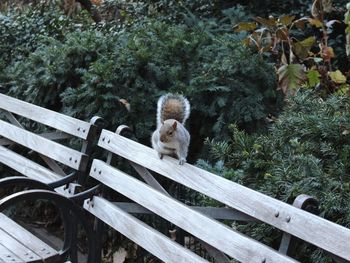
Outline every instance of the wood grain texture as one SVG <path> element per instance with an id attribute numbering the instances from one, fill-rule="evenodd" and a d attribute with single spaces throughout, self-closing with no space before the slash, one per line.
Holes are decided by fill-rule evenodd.
<path id="1" fill-rule="evenodd" d="M 298 262 L 288 257 L 280 254 L 276 251 L 230 228 L 225 225 L 194 210 L 174 199 L 169 197 L 140 181 L 108 165 L 102 161 L 94 159 L 90 175 L 104 184 L 143 206 L 151 211 L 195 236 L 220 250 L 230 256 L 242 262 L 274 262 Z M 104 213 L 110 210 L 106 209 Z"/>
<path id="2" fill-rule="evenodd" d="M 38 134 L 41 136 L 47 139 L 52 140 L 64 140 L 68 139 L 73 138 L 73 136 L 62 132 L 47 132 L 49 133 L 44 133 Z M 14 142 L 10 140 L 3 138 L 1 139 L 0 140 L 0 146 L 6 146 L 14 144 Z"/>
<path id="3" fill-rule="evenodd" d="M 0 145 L 0 162 L 5 165 L 32 179 L 38 180 L 44 183 L 50 183 L 57 180 L 61 179 L 62 177 L 48 169 L 22 156 Z"/>
<path id="4" fill-rule="evenodd" d="M 161 160 L 159 160 L 157 153 L 152 149 L 109 131 L 103 130 L 98 145 L 114 153 L 139 164 L 162 175 L 219 201 L 231 207 L 280 229 L 345 259 L 350 261 L 350 229 L 344 227 L 294 207 L 290 205 L 218 176 L 189 164 L 178 165 L 176 160 L 170 157 L 166 156 Z M 278 217 L 274 216 L 278 211 Z"/>
<path id="5" fill-rule="evenodd" d="M 24 261 L 18 257 L 10 251 L 7 248 L 0 244 L 0 262 L 4 262 L 7 263 L 11 262 L 18 263 L 25 263 L 25 261 Z"/>
<path id="6" fill-rule="evenodd" d="M 42 262 L 40 257 L 27 247 L 24 246 L 24 245 L 14 238 L 7 233 L 1 228 L 0 229 L 0 244 L 10 251 L 24 262 L 33 262 L 37 263 Z M 33 240 L 32 244 L 34 244 L 36 240 Z M 11 260 L 7 261 L 11 263 Z"/>
<path id="7" fill-rule="evenodd" d="M 56 142 L 51 141 L 31 132 L 24 130 L 15 126 L 4 121 L 0 120 L 0 135 L 19 144 L 35 151 L 50 158 L 68 166 L 74 169 L 78 170 L 85 167 L 88 157 L 88 156 L 78 151 L 71 149 L 60 144 Z"/>
<path id="8" fill-rule="evenodd" d="M 47 157 L 44 155 L 40 155 L 41 157 L 50 168 L 55 172 L 60 175 L 64 176 L 66 175 L 60 166 L 51 159 Z M 13 115 L 11 112 L 5 111 L 4 111 L 7 118 L 12 124 L 16 126 L 25 130 L 25 129 L 18 121 Z M 40 134 L 40 136 L 41 136 L 48 139 L 48 138 L 44 136 L 49 135 L 56 134 L 54 133 L 48 133 L 46 134 Z M 61 132 L 59 133 L 64 134 L 65 134 L 69 136 L 71 136 L 71 135 Z"/>
<path id="9" fill-rule="evenodd" d="M 44 262 L 56 262 L 59 257 L 58 252 L 54 249 L 49 246 L 31 233 L 27 230 L 22 227 L 6 216 L 0 212 L 0 229 L 8 235 L 20 242 L 24 248 L 18 250 L 13 248 L 13 252 L 17 254 L 20 253 L 24 254 L 29 250 L 36 254 L 39 258 L 47 260 Z M 8 243 L 4 243 L 1 239 L 1 244 L 5 246 L 11 250 L 11 245 Z"/>
<path id="10" fill-rule="evenodd" d="M 24 117 L 33 120 L 75 136 L 85 139 L 89 138 L 90 129 L 92 125 L 90 123 L 79 120 L 44 108 L 22 101 L 0 93 L 0 108 Z"/>
<path id="11" fill-rule="evenodd" d="M 125 212 L 105 199 L 98 197 L 94 197 L 92 202 L 85 201 L 84 208 L 128 238 L 136 243 L 163 261 L 169 263 L 202 263 L 207 261 L 185 248 L 170 239 L 134 217 Z"/>

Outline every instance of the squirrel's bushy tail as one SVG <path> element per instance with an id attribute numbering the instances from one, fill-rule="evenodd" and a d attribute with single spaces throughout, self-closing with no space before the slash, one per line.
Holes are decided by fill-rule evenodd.
<path id="1" fill-rule="evenodd" d="M 158 127 L 160 126 L 162 122 L 168 119 L 174 119 L 178 121 L 183 124 L 185 123 L 185 122 L 188 118 L 190 114 L 190 106 L 189 102 L 184 96 L 175 94 L 168 93 L 160 97 L 158 101 L 157 110 L 157 123 Z"/>

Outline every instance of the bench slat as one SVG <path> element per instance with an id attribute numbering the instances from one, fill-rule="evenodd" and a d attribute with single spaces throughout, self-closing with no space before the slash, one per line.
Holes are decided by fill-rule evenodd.
<path id="1" fill-rule="evenodd" d="M 136 218 L 130 215 L 103 198 L 97 197 L 93 197 L 93 206 L 85 200 L 84 208 L 97 217 L 115 229 L 122 234 L 165 262 L 174 263 L 185 262 L 192 263 L 202 263 L 207 261 L 185 248 L 181 246 L 167 237 Z"/>
<path id="2" fill-rule="evenodd" d="M 104 184 L 145 207 L 160 216 L 171 222 L 209 244 L 217 248 L 232 257 L 242 262 L 262 262 L 266 259 L 266 262 L 298 262 L 282 254 L 230 228 L 225 225 L 194 210 L 174 199 L 163 194 L 149 186 L 138 180 L 108 165 L 102 161 L 94 159 L 90 175 Z M 119 220 L 116 216 L 115 220 Z"/>
<path id="3" fill-rule="evenodd" d="M 57 180 L 61 179 L 61 176 L 38 164 L 0 145 L 0 163 L 4 164 L 11 168 L 28 177 L 33 179 L 38 180 L 44 183 L 50 183 Z"/>
<path id="4" fill-rule="evenodd" d="M 73 136 L 60 131 L 58 132 L 47 132 L 39 134 L 38 135 L 47 139 L 55 141 L 56 140 L 64 140 L 68 139 L 73 138 Z M 14 142 L 4 138 L 0 139 L 0 145 L 5 146 L 11 145 L 15 143 Z"/>
<path id="5" fill-rule="evenodd" d="M 47 109 L 16 99 L 0 93 L 0 108 L 13 113 L 33 120 L 75 136 L 85 139 L 89 138 L 91 128 L 91 124 Z"/>
<path id="6" fill-rule="evenodd" d="M 35 151 L 51 158 L 74 169 L 79 170 L 83 167 L 85 167 L 86 161 L 87 163 L 88 156 L 78 151 L 71 149 L 60 144 L 46 139 L 38 135 L 28 131 L 24 130 L 2 120 L 0 120 L 0 135 L 6 138 Z"/>
<path id="7" fill-rule="evenodd" d="M 36 254 L 47 262 L 56 262 L 59 258 L 58 252 L 49 246 L 44 242 L 38 238 L 18 224 L 5 215 L 0 212 L 0 229 L 13 237 L 22 243 L 22 245 L 28 248 Z M 7 245 L 1 241 L 0 244 Z"/>
<path id="8" fill-rule="evenodd" d="M 19 241 L 15 239 L 9 235 L 1 228 L 0 231 L 0 243 L 24 262 L 29 262 L 36 263 L 41 262 L 41 257 L 40 257 L 27 247 L 25 246 Z M 35 240 L 33 240 L 34 244 Z M 9 262 L 11 261 L 10 259 Z"/>
<path id="9" fill-rule="evenodd" d="M 219 201 L 231 207 L 280 229 L 345 259 L 350 261 L 350 229 L 344 227 L 319 217 L 307 212 L 238 184 L 196 167 L 188 164 L 178 165 L 176 160 L 170 157 L 166 156 L 161 160 L 159 160 L 157 153 L 152 149 L 109 131 L 103 129 L 98 145 L 116 154 L 141 165 L 162 175 Z M 274 216 L 278 211 L 278 217 Z"/>
<path id="10" fill-rule="evenodd" d="M 18 263 L 25 263 L 25 261 L 24 261 L 19 258 L 5 247 L 0 244 L 0 262 L 3 262 L 7 263 L 11 262 Z"/>

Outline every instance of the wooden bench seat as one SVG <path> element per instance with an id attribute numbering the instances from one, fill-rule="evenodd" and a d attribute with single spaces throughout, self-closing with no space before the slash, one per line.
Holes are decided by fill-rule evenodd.
<path id="1" fill-rule="evenodd" d="M 187 249 L 186 249 L 167 237 L 123 210 L 105 199 L 96 196 L 91 204 L 88 200 L 84 207 L 95 216 L 144 248 L 165 262 L 192 262 L 194 263 L 207 262 L 202 258 Z"/>
<path id="2" fill-rule="evenodd" d="M 27 230 L 10 219 L 6 216 L 0 212 L 0 262 L 17 262 L 15 263 L 24 262 L 51 262 L 49 263 L 59 262 L 59 252 L 48 245 Z"/>
<path id="3" fill-rule="evenodd" d="M 100 119 L 95 117 L 89 122 L 82 121 L 11 97 L 0 93 L 0 112 L 2 117 L 0 121 L 0 162 L 25 176 L 44 183 L 49 184 L 61 180 L 66 177 L 73 174 L 72 180 L 83 182 L 86 176 L 86 168 L 88 164 L 88 153 L 91 143 L 94 139 L 97 131 L 96 122 Z M 74 138 L 77 142 L 74 149 L 68 141 Z M 63 189 L 56 189 L 63 193 Z"/>
<path id="4" fill-rule="evenodd" d="M 115 190 L 131 199 L 190 233 L 202 240 L 215 247 L 219 247 L 226 254 L 243 262 L 247 262 L 248 259 L 254 259 L 258 262 L 265 260 L 268 262 L 297 262 L 283 255 L 282 255 L 268 247 L 237 232 L 218 222 L 194 210 L 172 198 L 163 194 L 149 186 L 130 176 L 114 168 L 99 160 L 94 160 L 92 167 L 92 171 L 90 175 L 101 182 L 105 185 Z M 186 257 L 182 254 L 169 254 L 168 247 L 163 244 L 157 248 L 152 241 L 147 239 L 147 248 L 152 250 L 153 253 L 166 262 L 178 262 L 178 257 Z M 95 198 L 92 203 L 87 201 L 85 208 L 97 217 L 101 219 L 106 216 L 107 201 L 104 201 L 99 198 Z M 126 236 L 140 244 L 141 239 L 144 240 L 147 235 L 141 231 L 136 231 L 132 224 L 129 228 L 123 229 L 118 223 L 110 224 Z M 118 211 L 117 207 L 112 208 L 110 204 L 108 211 Z M 117 221 L 121 221 L 120 217 L 112 217 L 119 219 Z M 188 258 L 187 262 L 191 262 Z M 156 253 L 153 251 L 157 249 Z"/>
<path id="5" fill-rule="evenodd" d="M 7 166 L 23 176 L 6 177 L 0 180 L 0 191 L 8 189 L 10 185 L 21 186 L 25 188 L 29 188 L 53 190 L 67 197 L 73 196 L 77 187 L 84 183 L 87 175 L 86 170 L 89 163 L 89 154 L 94 139 L 98 131 L 96 124 L 100 119 L 94 116 L 89 123 L 11 97 L 0 93 L 0 164 Z M 51 262 L 59 253 L 45 247 L 45 243 L 8 218 L 2 214 L 0 221 L 0 229 L 7 234 L 1 232 L 0 244 L 2 253 L 11 253 L 11 258 L 20 262 Z M 39 249 L 45 249 L 45 254 L 40 253 Z M 18 238 L 26 235 L 28 239 Z M 70 142 L 74 139 L 74 147 Z M 29 259 L 32 255 L 36 260 Z M 7 259 L 1 256 L 1 261 Z M 72 259 L 73 263 L 77 260 Z"/>
<path id="6" fill-rule="evenodd" d="M 260 193 L 196 167 L 189 164 L 178 165 L 176 160 L 166 155 L 161 161 L 154 150 L 110 131 L 102 130 L 98 145 L 108 151 L 107 161 L 95 159 L 89 174 L 103 185 L 123 195 L 136 203 L 148 213 L 152 212 L 194 236 L 212 248 L 220 262 L 230 262 L 231 258 L 244 262 L 299 262 L 286 254 L 288 250 L 282 245 L 280 251 L 271 248 L 227 226 L 205 214 L 206 210 L 195 209 L 180 202 L 166 192 L 148 170 L 152 171 L 217 200 L 236 211 L 245 214 L 239 220 L 254 218 L 257 222 L 264 222 L 280 230 L 288 235 L 293 236 L 312 244 L 344 260 L 344 262 L 350 261 L 350 230 L 344 227 Z M 184 248 L 173 249 L 171 240 L 164 235 L 160 237 L 156 230 L 140 221 L 119 206 L 117 202 L 111 201 L 96 195 L 92 200 L 88 198 L 83 205 L 85 209 L 165 262 L 194 262 L 193 255 Z M 129 174 L 109 164 L 113 155 L 121 157 L 128 161 L 147 183 L 143 182 Z"/>

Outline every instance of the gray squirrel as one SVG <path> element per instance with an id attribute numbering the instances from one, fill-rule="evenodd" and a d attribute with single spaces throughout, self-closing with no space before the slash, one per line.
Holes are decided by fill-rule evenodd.
<path id="1" fill-rule="evenodd" d="M 164 154 L 176 157 L 179 159 L 179 164 L 183 165 L 186 161 L 190 139 L 190 135 L 184 125 L 190 114 L 190 105 L 188 100 L 181 95 L 177 95 L 169 93 L 160 97 L 157 104 L 157 128 L 152 135 L 152 146 L 158 153 L 159 158 L 162 159 Z"/>

